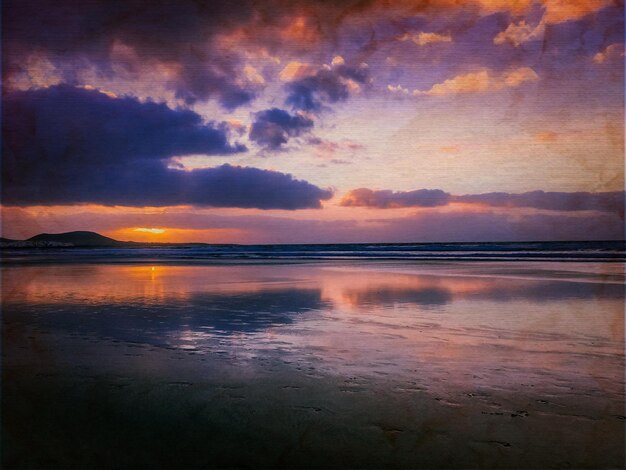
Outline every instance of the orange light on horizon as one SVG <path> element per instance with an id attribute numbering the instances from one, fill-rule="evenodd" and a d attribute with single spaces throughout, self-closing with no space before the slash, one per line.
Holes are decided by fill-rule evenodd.
<path id="1" fill-rule="evenodd" d="M 135 228 L 134 231 L 139 232 L 155 234 L 161 234 L 166 232 L 166 230 L 165 229 L 153 228 Z"/>
<path id="2" fill-rule="evenodd" d="M 118 240 L 151 243 L 192 243 L 196 242 L 205 243 L 241 243 L 245 238 L 244 231 L 238 229 L 222 228 L 200 229 L 168 228 L 158 228 L 128 227 L 102 232 L 105 235 Z"/>

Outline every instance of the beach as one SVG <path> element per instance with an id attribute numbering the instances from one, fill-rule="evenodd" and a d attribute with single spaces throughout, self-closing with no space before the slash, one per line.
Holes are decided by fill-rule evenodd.
<path id="1" fill-rule="evenodd" d="M 4 468 L 614 468 L 624 467 L 624 264 L 619 262 L 507 261 L 441 261 L 347 260 L 208 263 L 146 261 L 117 263 L 89 260 L 82 263 L 10 263 L 2 267 L 2 456 Z"/>

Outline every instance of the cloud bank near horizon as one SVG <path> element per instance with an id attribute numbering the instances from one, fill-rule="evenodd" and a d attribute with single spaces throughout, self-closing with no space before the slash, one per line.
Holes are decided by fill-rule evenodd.
<path id="1" fill-rule="evenodd" d="M 136 227 L 157 227 L 164 232 L 152 240 L 165 240 L 169 231 L 175 235 L 168 241 L 207 241 L 216 243 L 327 243 L 432 242 L 600 240 L 624 240 L 624 223 L 618 214 L 602 212 L 582 215 L 575 212 L 559 213 L 520 214 L 507 211 L 474 212 L 462 211 L 443 212 L 429 211 L 388 219 L 372 219 L 360 220 L 340 218 L 322 220 L 309 218 L 295 219 L 282 216 L 256 214 L 242 215 L 224 215 L 207 210 L 193 211 L 183 208 L 170 208 L 160 212 L 130 213 L 124 210 L 101 212 L 95 209 L 76 207 L 73 211 L 62 213 L 15 207 L 2 207 L 2 217 L 5 222 L 3 237 L 21 239 L 46 231 L 57 232 L 91 229 L 122 240 L 133 239 L 137 234 Z"/>
<path id="2" fill-rule="evenodd" d="M 490 207 L 521 208 L 529 208 L 556 211 L 591 211 L 610 212 L 620 214 L 623 218 L 626 192 L 622 191 L 592 193 L 588 192 L 546 192 L 540 190 L 517 194 L 504 192 L 496 192 L 479 194 L 453 195 L 438 189 L 424 189 L 408 191 L 374 190 L 366 188 L 359 188 L 349 192 L 342 198 L 340 205 L 348 207 L 364 207 L 382 209 L 447 206 L 453 203 L 462 203 L 482 205 Z"/>

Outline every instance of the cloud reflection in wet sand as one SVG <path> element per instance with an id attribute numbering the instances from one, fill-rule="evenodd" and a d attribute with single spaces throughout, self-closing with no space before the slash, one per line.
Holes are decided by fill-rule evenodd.
<path id="1" fill-rule="evenodd" d="M 624 298 L 624 287 L 618 283 L 580 282 L 549 279 L 518 279 L 450 276 L 427 274 L 349 270 L 307 266 L 231 266 L 227 267 L 135 266 L 90 265 L 7 268 L 4 277 L 6 314 L 10 319 L 31 317 L 34 323 L 69 331 L 76 329 L 101 336 L 134 341 L 167 342 L 179 332 L 195 331 L 197 339 L 238 333 L 261 334 L 272 328 L 274 334 L 281 334 L 280 325 L 292 325 L 284 334 L 290 337 L 311 328 L 330 335 L 345 326 L 352 329 L 348 338 L 363 333 L 375 337 L 390 334 L 413 337 L 417 327 L 435 328 L 454 336 L 461 334 L 467 338 L 455 338 L 455 342 L 465 341 L 479 330 L 488 337 L 499 331 L 498 337 L 532 340 L 601 338 L 610 342 L 623 340 L 623 330 L 614 328 L 615 304 Z M 295 351 L 303 345 L 301 337 L 292 345 Z M 388 345 L 402 355 L 403 347 Z M 503 312 L 502 303 L 514 305 Z M 598 305 L 607 307 L 606 313 L 596 309 Z M 254 344 L 255 337 L 247 337 L 246 342 Z M 415 341 L 424 342 L 424 338 L 416 334 Z M 201 340 L 195 346 L 202 350 Z"/>
<path id="2" fill-rule="evenodd" d="M 158 351 L 187 352 L 207 360 L 188 382 L 206 381 L 212 374 L 247 377 L 242 396 L 253 392 L 255 380 L 291 383 L 312 379 L 327 385 L 340 382 L 339 392 L 370 398 L 379 393 L 407 394 L 406 400 L 435 399 L 439 405 L 486 415 L 481 418 L 465 418 L 470 429 L 491 416 L 526 416 L 530 404 L 556 403 L 543 418 L 555 426 L 561 413 L 574 420 L 574 403 L 581 414 L 603 422 L 623 416 L 624 376 L 623 284 L 589 271 L 588 264 L 555 278 L 535 267 L 537 277 L 518 278 L 473 276 L 485 266 L 471 270 L 454 264 L 438 273 L 413 267 L 410 271 L 386 270 L 375 264 L 350 266 L 316 265 L 270 266 L 128 266 L 90 265 L 9 267 L 3 270 L 3 319 L 6 345 L 12 346 L 11 332 L 23 327 L 32 329 L 32 334 L 64 338 L 53 353 L 78 368 L 84 358 L 64 356 L 77 338 L 93 338 L 92 348 L 109 351 L 85 365 L 98 376 L 101 367 L 109 367 L 110 344 L 138 345 L 136 351 L 124 359 L 124 368 L 150 369 L 161 356 L 156 381 L 174 374 L 167 355 L 164 360 Z M 573 439 L 584 443 L 593 436 L 582 433 Z M 322 401 L 333 403 L 339 396 L 327 395 Z M 388 426 L 389 439 L 397 437 L 393 427 Z M 211 367 L 212 373 L 202 372 L 202 367 Z"/>

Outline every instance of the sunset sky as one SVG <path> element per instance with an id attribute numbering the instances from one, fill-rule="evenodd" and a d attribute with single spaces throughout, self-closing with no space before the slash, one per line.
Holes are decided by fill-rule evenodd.
<path id="1" fill-rule="evenodd" d="M 2 5 L 3 51 L 2 237 L 23 239 L 42 232 L 92 230 L 121 240 L 234 243 L 295 243 L 624 239 L 624 6 L 620 0 L 495 0 L 277 1 L 5 0 Z"/>

